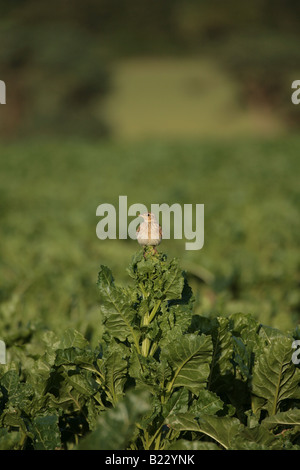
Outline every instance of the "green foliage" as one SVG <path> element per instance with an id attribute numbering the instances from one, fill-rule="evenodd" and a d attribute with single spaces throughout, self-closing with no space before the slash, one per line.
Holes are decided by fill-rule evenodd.
<path id="1" fill-rule="evenodd" d="M 109 268 L 101 265 L 98 277 L 101 311 L 102 332 L 98 347 L 93 348 L 80 332 L 70 328 L 59 336 L 48 330 L 37 329 L 22 345 L 11 346 L 8 351 L 13 359 L 6 365 L 0 366 L 0 449 L 144 449 L 148 450 L 181 449 L 228 449 L 233 450 L 300 449 L 299 434 L 300 395 L 299 391 L 300 369 L 292 363 L 292 344 L 294 336 L 262 325 L 251 316 L 238 313 L 223 317 L 206 318 L 195 313 L 193 294 L 176 258 L 169 261 L 165 254 L 154 253 L 150 247 L 134 255 L 128 270 L 132 282 L 125 287 L 117 286 Z"/>
<path id="2" fill-rule="evenodd" d="M 299 340 L 299 332 L 288 334 L 299 317 L 298 183 L 299 141 L 297 137 L 269 142 L 250 141 L 213 143 L 166 143 L 90 145 L 82 143 L 2 145 L 1 161 L 0 336 L 7 346 L 7 365 L 0 365 L 0 449 L 29 449 L 93 447 L 182 449 L 299 448 L 299 369 L 292 364 L 292 335 Z M 143 193 L 147 204 L 153 202 L 153 175 L 147 172 L 140 178 L 145 165 L 157 169 L 157 200 L 169 202 L 204 202 L 206 241 L 202 252 L 185 252 L 182 241 L 171 240 L 163 242 L 169 255 L 145 256 L 137 252 L 126 273 L 125 267 L 135 241 L 98 241 L 95 235 L 95 207 L 104 200 L 116 203 L 115 194 L 128 193 L 128 202 L 140 201 Z M 99 290 L 94 284 L 99 261 L 103 265 L 99 272 Z M 115 428 L 121 429 L 118 411 L 123 422 L 122 435 L 116 435 Z M 173 257 L 176 252 L 186 273 Z M 101 306 L 101 322 L 99 318 L 99 298 Z"/>
<path id="3" fill-rule="evenodd" d="M 137 242 L 131 240 L 98 240 L 95 231 L 98 218 L 95 214 L 97 205 L 106 201 L 118 206 L 117 194 L 128 194 L 128 206 L 138 201 L 148 205 L 154 202 L 205 204 L 205 242 L 202 250 L 186 252 L 183 240 L 165 240 L 162 246 L 170 258 L 178 256 L 195 295 L 195 310 L 204 316 L 223 315 L 239 311 L 252 314 L 259 322 L 284 330 L 293 328 L 299 321 L 300 298 L 298 285 L 300 260 L 299 243 L 300 220 L 299 215 L 299 201 L 300 142 L 297 136 L 266 141 L 255 139 L 228 140 L 220 142 L 204 141 L 121 143 L 92 144 L 78 140 L 26 142 L 1 146 L 0 173 L 0 337 L 8 344 L 21 343 L 34 333 L 37 322 L 58 332 L 70 325 L 97 342 L 99 333 L 98 316 L 98 298 L 94 275 L 100 263 L 111 267 L 121 286 L 128 283 L 126 268 Z M 154 169 L 156 186 L 153 200 L 153 173 L 144 168 Z"/>
<path id="4" fill-rule="evenodd" d="M 290 329 L 298 322 L 300 300 L 298 284 L 300 260 L 298 234 L 300 230 L 298 174 L 300 170 L 300 141 L 296 137 L 266 141 L 249 139 L 221 142 L 164 142 L 92 144 L 81 141 L 50 142 L 44 141 L 1 146 L 0 197 L 0 275 L 1 279 L 0 298 L 0 324 L 1 338 L 7 342 L 20 341 L 31 333 L 37 320 L 58 331 L 71 325 L 89 337 L 98 336 L 97 315 L 98 298 L 93 275 L 100 263 L 111 267 L 121 283 L 127 284 L 126 269 L 129 258 L 135 249 L 135 240 L 98 240 L 94 231 L 98 220 L 95 214 L 97 205 L 103 202 L 118 204 L 117 194 L 128 194 L 128 205 L 138 201 L 148 205 L 154 202 L 205 204 L 205 241 L 203 250 L 186 252 L 183 240 L 170 239 L 164 242 L 164 248 L 170 257 L 179 256 L 195 295 L 195 308 L 205 316 L 240 311 L 250 313 L 261 322 L 280 329 Z M 153 201 L 153 175 L 144 168 L 154 168 L 157 185 Z"/>

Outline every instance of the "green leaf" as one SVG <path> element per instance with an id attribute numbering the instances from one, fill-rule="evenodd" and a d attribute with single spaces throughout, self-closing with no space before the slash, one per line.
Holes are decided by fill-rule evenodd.
<path id="1" fill-rule="evenodd" d="M 259 337 L 264 341 L 265 345 L 267 345 L 271 344 L 273 340 L 277 338 L 278 336 L 281 337 L 286 335 L 281 331 L 273 327 L 268 326 L 266 325 L 262 325 L 259 331 Z"/>
<path id="2" fill-rule="evenodd" d="M 162 408 L 162 416 L 165 418 L 179 412 L 183 413 L 187 411 L 188 410 L 189 394 L 188 390 L 187 389 L 182 387 L 175 391 L 168 400 L 167 403 L 164 404 Z"/>
<path id="3" fill-rule="evenodd" d="M 178 439 L 178 440 L 172 443 L 167 449 L 168 450 L 197 450 L 195 451 L 202 450 L 221 450 L 221 448 L 216 444 L 212 442 L 200 441 L 198 440 L 190 441 L 183 439 Z"/>
<path id="4" fill-rule="evenodd" d="M 228 316 L 230 330 L 235 337 L 240 337 L 243 341 L 249 348 L 254 349 L 255 346 L 260 343 L 260 339 L 258 334 L 261 328 L 260 323 L 250 314 L 239 313 L 235 313 Z"/>
<path id="5" fill-rule="evenodd" d="M 205 389 L 199 391 L 198 398 L 192 404 L 189 410 L 190 413 L 197 417 L 203 415 L 203 414 L 208 415 L 214 415 L 219 411 L 223 409 L 223 403 L 221 399 L 214 393 Z"/>
<path id="6" fill-rule="evenodd" d="M 266 427 L 267 429 L 271 429 L 279 425 L 286 426 L 300 426 L 300 409 L 296 408 L 294 408 L 289 410 L 277 413 L 277 414 L 270 416 L 266 418 L 262 421 L 262 425 Z"/>
<path id="7" fill-rule="evenodd" d="M 30 397 L 33 397 L 34 391 L 30 384 L 20 382 L 20 379 L 16 371 L 12 370 L 5 373 L 2 377 L 0 381 L 0 389 L 2 392 L 5 401 L 8 401 L 10 406 L 19 408 L 24 409 L 30 402 Z"/>
<path id="8" fill-rule="evenodd" d="M 163 287 L 162 291 L 165 299 L 168 300 L 180 299 L 181 298 L 184 285 L 184 279 L 182 271 L 179 265 L 177 260 L 173 259 L 168 265 L 168 269 L 164 272 L 162 277 Z"/>
<path id="9" fill-rule="evenodd" d="M 128 271 L 130 275 L 135 281 L 138 289 L 141 290 L 145 297 L 151 296 L 156 298 L 156 299 L 169 300 L 181 299 L 185 281 L 183 273 L 179 265 L 178 260 L 173 259 L 169 262 L 164 254 L 159 254 L 155 256 L 152 256 L 151 252 L 147 253 L 146 260 L 141 251 L 134 256 Z"/>
<path id="10" fill-rule="evenodd" d="M 21 440 L 22 434 L 18 431 L 14 431 L 10 432 L 6 429 L 2 428 L 1 430 L 0 428 L 0 450 L 11 450 L 18 449 Z"/>
<path id="11" fill-rule="evenodd" d="M 233 360 L 236 366 L 236 377 L 241 380 L 245 381 L 250 380 L 252 374 L 253 360 L 255 353 L 260 353 L 263 343 L 263 339 L 259 336 L 259 332 L 261 325 L 249 314 L 236 313 L 229 316 L 229 326 L 232 337 L 234 352 Z"/>
<path id="12" fill-rule="evenodd" d="M 74 389 L 78 391 L 81 395 L 86 396 L 90 396 L 97 392 L 98 387 L 97 387 L 95 382 L 89 377 L 83 373 L 87 371 L 84 371 L 80 373 L 76 373 L 72 374 L 70 372 L 67 377 L 68 382 L 71 384 Z"/>
<path id="13" fill-rule="evenodd" d="M 269 449 L 278 450 L 282 450 L 282 445 L 278 438 L 261 425 L 256 426 L 251 428 L 243 426 L 240 431 L 236 436 L 232 444 L 232 449 L 237 450 L 271 450 Z"/>
<path id="14" fill-rule="evenodd" d="M 95 430 L 86 437 L 82 439 L 78 446 L 78 450 L 121 450 L 126 449 L 131 439 L 136 428 L 136 423 L 141 419 L 144 414 L 150 410 L 149 399 L 149 395 L 143 391 L 141 392 L 132 391 L 127 394 L 123 400 L 119 401 L 116 407 L 101 413 L 98 419 L 98 424 Z"/>
<path id="15" fill-rule="evenodd" d="M 105 372 L 105 384 L 108 390 L 108 398 L 111 403 L 115 405 L 119 399 L 123 396 L 123 392 L 124 386 L 126 379 L 128 367 L 128 362 L 123 358 L 124 354 L 120 346 L 118 349 L 115 345 L 115 350 L 106 358 L 104 362 Z"/>
<path id="16" fill-rule="evenodd" d="M 182 414 L 180 413 L 175 416 L 171 416 L 168 420 L 168 423 L 171 429 L 178 431 L 192 431 L 204 434 L 219 443 L 223 448 L 228 449 L 233 448 L 236 435 L 240 433 L 243 428 L 243 426 L 238 419 L 229 417 L 218 417 L 210 415 L 204 415 L 197 419 L 192 415 L 188 413 Z"/>
<path id="17" fill-rule="evenodd" d="M 261 407 L 267 410 L 270 416 L 275 414 L 279 411 L 281 403 L 287 399 L 300 398 L 299 389 L 300 375 L 300 371 L 291 361 L 293 351 L 292 346 L 292 338 L 281 335 L 273 338 L 270 344 L 263 349 L 256 362 L 253 369 L 252 388 L 252 393 L 261 400 Z"/>
<path id="18" fill-rule="evenodd" d="M 65 365 L 72 364 L 92 364 L 94 357 L 93 352 L 86 349 L 79 349 L 75 347 L 71 347 L 64 349 L 59 349 L 56 351 L 55 366 Z"/>
<path id="19" fill-rule="evenodd" d="M 179 431 L 192 431 L 203 434 L 214 440 L 224 448 L 228 450 L 257 449 L 280 448 L 280 444 L 276 437 L 261 425 L 251 429 L 244 426 L 238 419 L 230 417 L 220 417 L 209 415 L 202 415 L 197 419 L 189 413 L 184 414 L 179 414 L 172 416 L 167 420 L 170 428 Z"/>
<path id="20" fill-rule="evenodd" d="M 37 450 L 53 450 L 60 447 L 61 443 L 60 437 L 60 433 L 58 425 L 58 415 L 49 415 L 47 416 L 39 416 L 33 419 L 34 444 L 34 448 Z"/>
<path id="21" fill-rule="evenodd" d="M 169 364 L 173 371 L 173 379 L 168 383 L 167 391 L 169 392 L 175 387 L 184 386 L 191 391 L 196 394 L 204 387 L 207 382 L 210 370 L 210 365 L 212 353 L 212 342 L 210 336 L 200 335 L 188 334 L 183 336 L 181 340 L 169 343 L 163 350 L 161 354 L 161 358 L 166 360 Z"/>
<path id="22" fill-rule="evenodd" d="M 150 394 L 149 399 L 149 408 L 148 412 L 144 413 L 139 423 L 138 428 L 146 431 L 152 433 L 156 430 L 160 423 L 162 424 L 162 419 L 161 415 L 162 407 L 159 397 L 153 394 Z M 142 389 L 146 391 L 148 389 Z"/>
<path id="23" fill-rule="evenodd" d="M 234 351 L 233 346 L 233 341 L 229 326 L 229 320 L 221 317 L 220 318 L 216 318 L 211 321 L 210 325 L 206 325 L 206 334 L 210 334 L 212 338 L 213 350 L 210 375 L 208 382 L 208 389 L 218 394 L 218 395 L 224 392 L 228 393 L 228 392 L 232 387 L 232 380 L 234 376 L 234 369 L 232 361 Z"/>
<path id="24" fill-rule="evenodd" d="M 10 399 L 15 396 L 18 392 L 20 384 L 19 376 L 18 375 L 16 371 L 12 370 L 7 372 L 2 376 L 2 377 L 0 381 L 1 388 L 4 388 L 5 393 L 3 394 L 9 399 Z"/>
<path id="25" fill-rule="evenodd" d="M 83 349 L 88 345 L 88 341 L 87 340 L 81 333 L 74 329 L 69 328 L 64 332 L 60 342 L 60 345 L 58 349 L 62 349 L 73 348 Z"/>
<path id="26" fill-rule="evenodd" d="M 137 345 L 139 336 L 139 332 L 132 326 L 135 315 L 135 310 L 133 309 L 131 304 L 132 300 L 130 296 L 126 295 L 126 291 L 115 286 L 112 274 L 109 268 L 101 266 L 98 277 L 98 285 L 100 293 L 101 311 L 104 316 L 104 323 L 107 330 L 111 336 L 121 341 L 125 341 L 128 337 L 129 340 Z"/>

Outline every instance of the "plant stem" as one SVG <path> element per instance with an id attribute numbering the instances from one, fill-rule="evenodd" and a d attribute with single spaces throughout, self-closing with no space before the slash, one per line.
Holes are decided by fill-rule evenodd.
<path id="1" fill-rule="evenodd" d="M 148 356 L 150 345 L 150 340 L 149 338 L 145 338 L 142 343 L 142 349 L 141 351 L 143 356 L 146 357 Z"/>
<path id="2" fill-rule="evenodd" d="M 153 442 L 157 439 L 159 442 L 160 444 L 160 434 L 162 427 L 164 423 L 162 423 L 158 428 L 155 433 L 152 437 L 149 442 L 149 448 Z M 159 450 L 156 448 L 157 444 L 155 444 L 155 450 Z M 158 439 L 157 437 L 158 435 Z"/>
<path id="3" fill-rule="evenodd" d="M 142 326 L 149 326 L 149 325 L 154 318 L 161 304 L 161 300 L 157 301 L 152 310 L 150 314 L 145 314 L 142 320 Z M 149 355 L 149 351 L 151 343 L 150 339 L 148 338 L 144 338 L 142 345 L 141 351 L 142 355 L 146 357 Z M 155 350 L 154 352 L 151 354 L 154 354 Z"/>
<path id="4" fill-rule="evenodd" d="M 152 357 L 155 353 L 158 347 L 158 346 L 157 342 L 153 342 L 155 343 L 152 343 L 151 350 L 150 348 L 149 356 L 151 356 Z"/>
<path id="5" fill-rule="evenodd" d="M 148 322 L 149 325 L 154 318 L 156 314 L 158 309 L 159 309 L 161 302 L 161 300 L 159 300 L 155 305 L 152 310 L 152 311 L 149 316 L 148 320 L 149 324 Z"/>
<path id="6" fill-rule="evenodd" d="M 142 294 L 144 298 L 147 298 L 147 295 L 144 289 L 144 287 L 142 283 L 139 283 L 139 286 L 141 290 Z"/>
<path id="7" fill-rule="evenodd" d="M 161 433 L 159 433 L 157 438 L 155 442 L 155 445 L 154 450 L 159 450 L 160 446 Z"/>

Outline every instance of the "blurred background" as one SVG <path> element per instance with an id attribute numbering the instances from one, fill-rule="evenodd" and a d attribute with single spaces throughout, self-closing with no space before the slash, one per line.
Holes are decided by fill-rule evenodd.
<path id="1" fill-rule="evenodd" d="M 251 2 L 210 0 L 54 0 L 50 3 L 33 0 L 0 0 L 0 79 L 6 82 L 6 105 L 0 105 L 0 333 L 8 341 L 22 341 L 39 322 L 56 330 L 71 324 L 92 337 L 97 330 L 99 311 L 96 282 L 99 263 L 110 266 L 119 282 L 127 283 L 126 267 L 138 246 L 132 241 L 99 241 L 96 236 L 96 207 L 103 202 L 117 204 L 119 195 L 128 195 L 128 203 L 205 203 L 205 242 L 202 251 L 184 251 L 184 240 L 165 241 L 160 248 L 171 256 L 179 256 L 195 292 L 196 311 L 204 315 L 225 315 L 234 311 L 252 313 L 263 322 L 279 328 L 290 329 L 297 326 L 300 314 L 299 193 L 300 109 L 291 102 L 291 83 L 300 77 L 300 4 L 291 0 L 255 0 Z"/>
<path id="2" fill-rule="evenodd" d="M 33 0 L 1 0 L 1 79 L 7 83 L 7 106 L 1 110 L 1 137 L 48 134 L 60 135 L 79 134 L 89 136 L 111 135 L 132 138 L 163 136 L 235 135 L 240 133 L 273 134 L 297 127 L 300 113 L 290 104 L 291 84 L 300 69 L 299 32 L 300 5 L 291 0 L 254 0 L 247 5 L 236 0 L 162 0 L 98 0 L 55 0 L 50 4 Z"/>

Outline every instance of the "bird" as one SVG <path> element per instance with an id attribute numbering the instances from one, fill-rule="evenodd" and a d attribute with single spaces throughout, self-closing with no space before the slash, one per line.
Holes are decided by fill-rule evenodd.
<path id="1" fill-rule="evenodd" d="M 157 253 L 156 246 L 160 244 L 162 239 L 162 229 L 157 220 L 154 214 L 150 212 L 145 213 L 139 215 L 144 219 L 137 229 L 136 234 L 138 243 L 144 247 L 148 246 L 152 246 L 154 248 L 154 252 Z"/>

